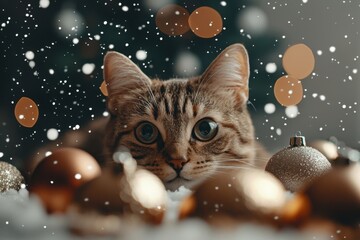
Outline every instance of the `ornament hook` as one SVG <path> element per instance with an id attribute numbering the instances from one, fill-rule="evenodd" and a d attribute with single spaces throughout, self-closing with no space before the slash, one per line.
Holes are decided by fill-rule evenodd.
<path id="1" fill-rule="evenodd" d="M 293 147 L 306 146 L 306 141 L 304 136 L 301 136 L 301 132 L 299 131 L 297 131 L 295 135 L 295 136 L 290 138 L 290 147 Z"/>

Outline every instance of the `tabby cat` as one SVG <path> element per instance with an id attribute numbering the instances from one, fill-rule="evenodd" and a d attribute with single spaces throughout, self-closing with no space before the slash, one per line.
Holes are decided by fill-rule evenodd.
<path id="1" fill-rule="evenodd" d="M 106 128 L 102 130 L 103 122 L 92 123 L 92 133 L 87 136 L 79 135 L 83 140 L 74 137 L 74 133 L 68 134 L 68 140 L 63 140 L 62 146 L 70 145 L 66 142 L 72 141 L 75 145 L 89 151 L 99 159 L 105 156 L 105 161 L 111 161 L 113 153 L 121 146 L 127 147 L 139 165 L 157 175 L 164 183 L 167 189 L 174 190 L 183 185 L 188 188 L 192 188 L 206 178 L 217 172 L 221 172 L 236 168 L 263 167 L 267 158 L 266 152 L 262 148 L 254 139 L 254 128 L 247 109 L 248 94 L 249 66 L 247 51 L 242 44 L 234 44 L 225 49 L 211 64 L 201 76 L 185 79 L 172 79 L 165 81 L 156 79 L 152 80 L 141 71 L 138 66 L 125 56 L 116 52 L 108 52 L 104 59 L 104 78 L 108 89 L 107 108 L 110 114 Z M 104 147 L 99 147 L 102 136 L 104 140 Z M 85 141 L 90 147 L 83 146 Z"/>

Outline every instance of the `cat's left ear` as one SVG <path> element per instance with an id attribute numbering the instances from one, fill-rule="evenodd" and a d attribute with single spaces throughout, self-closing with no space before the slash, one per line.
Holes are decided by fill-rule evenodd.
<path id="1" fill-rule="evenodd" d="M 141 88 L 147 89 L 151 85 L 151 81 L 140 69 L 140 68 L 127 57 L 124 55 L 117 52 L 111 51 L 106 54 L 104 58 L 104 80 L 105 80 L 108 92 L 107 106 L 110 111 L 115 115 L 119 110 L 120 103 L 126 102 L 123 100 L 132 100 L 130 99 L 137 95 L 131 94 L 131 92 L 136 89 Z"/>
<path id="2" fill-rule="evenodd" d="M 247 102 L 249 94 L 248 82 L 249 80 L 249 63 L 248 56 L 247 52 L 245 48 L 242 44 L 233 44 L 228 47 L 221 52 L 205 71 L 201 77 L 198 81 L 201 81 L 197 84 L 200 84 L 208 90 L 217 92 L 221 94 L 222 93 L 228 94 L 230 93 L 235 94 L 235 98 L 240 105 L 244 104 Z"/>

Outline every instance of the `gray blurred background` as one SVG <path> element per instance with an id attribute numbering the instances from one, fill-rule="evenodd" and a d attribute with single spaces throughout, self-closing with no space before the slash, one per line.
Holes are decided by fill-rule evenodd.
<path id="1" fill-rule="evenodd" d="M 284 42 L 274 54 L 266 59 L 281 65 L 281 60 L 276 55 L 283 54 L 288 46 L 298 43 L 305 43 L 312 49 L 315 55 L 315 68 L 312 76 L 303 80 L 305 98 L 298 106 L 299 115 L 295 118 L 284 120 L 284 108 L 279 106 L 273 115 L 256 115 L 256 123 L 259 135 L 265 134 L 265 138 L 272 150 L 287 143 L 289 136 L 299 130 L 310 140 L 317 139 L 327 139 L 334 136 L 348 145 L 358 149 L 360 145 L 360 133 L 359 100 L 360 84 L 359 80 L 360 28 L 360 2 L 354 1 L 296 0 L 298 1 L 277 1 L 269 4 L 264 1 L 258 1 L 261 9 L 265 12 L 269 29 L 281 33 Z M 281 136 L 275 133 L 277 128 L 282 130 Z M 269 128 L 274 127 L 274 132 Z"/>

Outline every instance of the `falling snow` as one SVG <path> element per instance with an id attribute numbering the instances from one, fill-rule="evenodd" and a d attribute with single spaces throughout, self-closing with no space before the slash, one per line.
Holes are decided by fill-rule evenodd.
<path id="1" fill-rule="evenodd" d="M 329 49 L 330 52 L 333 53 L 336 51 L 336 47 L 334 46 L 330 46 Z"/>
<path id="2" fill-rule="evenodd" d="M 40 0 L 39 5 L 40 8 L 45 8 L 49 7 L 50 3 L 50 0 Z"/>
<path id="3" fill-rule="evenodd" d="M 91 63 L 85 63 L 82 67 L 82 71 L 85 75 L 89 75 L 93 72 L 95 68 L 95 64 Z"/>
<path id="4" fill-rule="evenodd" d="M 29 60 L 33 60 L 35 56 L 34 52 L 32 51 L 28 51 L 25 53 L 25 57 Z"/>
<path id="5" fill-rule="evenodd" d="M 118 1 L 72 1 L 38 0 L 0 3 L 0 23 L 2 68 L 0 140 L 2 144 L 0 148 L 0 161 L 9 161 L 20 166 L 25 154 L 50 141 L 58 142 L 64 132 L 83 130 L 92 135 L 94 130 L 85 127 L 88 122 L 111 115 L 106 109 L 106 98 L 98 89 L 103 80 L 102 60 L 107 51 L 117 51 L 129 56 L 148 76 L 163 79 L 174 77 L 185 78 L 201 74 L 215 57 L 231 42 L 243 43 L 248 50 L 250 62 L 249 97 L 249 109 L 254 117 L 254 122 L 257 138 L 268 146 L 270 150 L 285 146 L 290 135 L 299 130 L 304 131 L 312 139 L 327 139 L 333 135 L 360 149 L 359 115 L 360 107 L 358 94 L 359 82 L 360 55 L 358 50 L 360 22 L 358 15 L 359 7 L 356 1 L 335 1 L 330 4 L 325 1 L 304 0 L 298 1 L 259 1 L 249 4 L 244 1 L 219 1 L 209 4 L 222 14 L 224 28 L 216 38 L 202 39 L 189 32 L 180 36 L 168 36 L 162 33 L 155 24 L 156 11 L 165 5 L 175 2 L 170 0 Z M 0 194 L 0 212 L 0 224 L 10 239 L 24 229 L 34 235 L 34 239 L 51 239 L 47 233 L 54 233 L 58 239 L 70 239 L 65 220 L 45 215 L 40 203 L 25 192 Z M 285 48 L 297 43 L 306 43 L 312 50 L 315 56 L 315 70 L 309 77 L 301 80 L 304 92 L 302 102 L 295 106 L 281 106 L 274 97 L 274 81 L 285 73 L 281 62 Z M 13 109 L 17 101 L 24 96 L 31 97 L 39 103 L 39 122 L 32 128 L 26 128 L 18 124 L 14 119 Z M 198 221 L 186 221 L 176 226 L 165 226 L 158 231 L 177 232 L 180 228 L 185 239 L 190 231 L 205 235 L 209 239 L 219 239 L 224 236 Z M 256 239 L 251 234 L 268 239 L 298 239 L 293 236 L 279 238 L 276 231 L 254 225 L 238 229 L 244 239 Z M 144 230 L 133 233 L 133 239 L 158 238 L 158 232 Z M 189 5 L 177 2 L 189 11 L 207 3 L 194 1 Z M 8 211 L 4 206 L 12 206 L 13 212 Z M 74 179 L 81 179 L 81 175 L 74 175 Z M 25 115 L 18 115 L 18 119 L 24 119 Z M 131 128 L 129 124 L 120 127 Z M 49 150 L 44 156 L 51 155 Z M 106 12 L 102 16 L 97 13 Z M 265 234 L 258 232 L 260 228 Z M 229 234 L 228 238 L 236 238 Z"/>
<path id="6" fill-rule="evenodd" d="M 275 112 L 276 108 L 275 104 L 271 103 L 267 103 L 264 107 L 264 111 L 268 114 L 273 114 Z"/>
<path id="7" fill-rule="evenodd" d="M 136 58 L 141 61 L 145 60 L 147 57 L 147 52 L 143 50 L 138 50 L 136 53 Z"/>
<path id="8" fill-rule="evenodd" d="M 49 140 L 53 140 L 52 141 L 57 139 L 59 134 L 57 129 L 51 128 L 47 131 L 47 137 Z"/>
<path id="9" fill-rule="evenodd" d="M 270 63 L 266 64 L 266 68 L 265 66 L 266 72 L 271 73 L 275 73 L 277 69 L 277 67 L 275 63 Z"/>
<path id="10" fill-rule="evenodd" d="M 299 113 L 298 111 L 298 107 L 296 106 L 289 106 L 285 108 L 285 113 L 287 117 L 291 118 L 295 118 L 297 117 Z"/>

